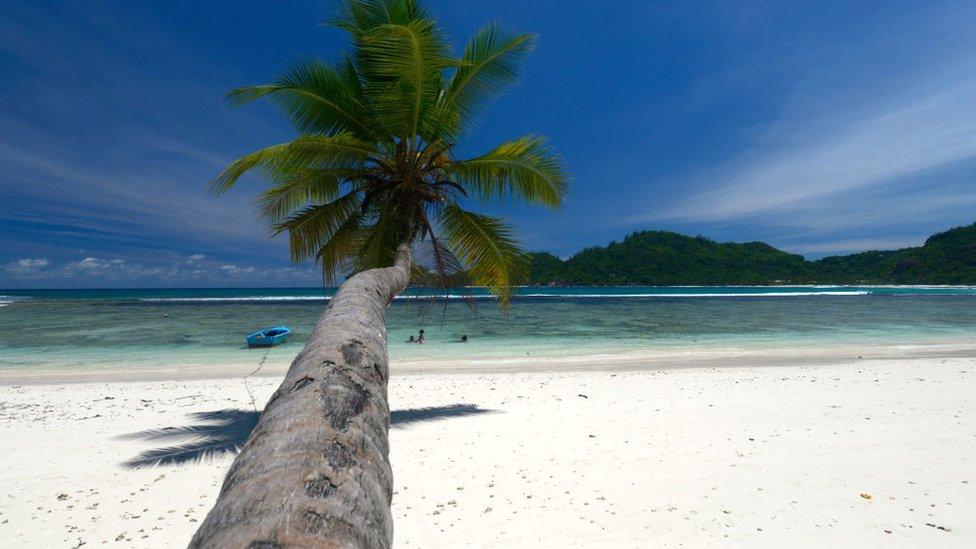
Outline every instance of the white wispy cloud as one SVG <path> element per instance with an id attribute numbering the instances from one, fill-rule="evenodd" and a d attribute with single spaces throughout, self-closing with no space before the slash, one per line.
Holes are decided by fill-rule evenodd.
<path id="1" fill-rule="evenodd" d="M 38 273 L 43 271 L 52 262 L 47 258 L 25 258 L 17 260 L 10 261 L 4 264 L 0 265 L 0 276 L 0 281 L 4 278 L 29 279 Z"/>
<path id="2" fill-rule="evenodd" d="M 794 90 L 776 121 L 754 136 L 750 145 L 730 160 L 689 173 L 674 183 L 684 191 L 662 204 L 657 198 L 644 212 L 626 217 L 628 222 L 668 222 L 710 224 L 750 223 L 762 226 L 830 227 L 834 230 L 905 223 L 911 215 L 947 215 L 947 210 L 957 211 L 973 201 L 971 168 L 967 176 L 945 177 L 944 172 L 976 160 L 976 40 L 970 30 L 976 19 L 972 6 L 952 6 L 903 23 L 882 38 L 865 35 L 862 42 L 839 45 L 793 70 Z M 808 246 L 827 251 L 828 242 Z M 893 55 L 903 57 L 902 63 L 891 63 Z M 863 50 L 875 52 L 872 57 L 862 57 Z M 897 42 L 899 49 L 889 52 Z"/>
<path id="3" fill-rule="evenodd" d="M 779 151 L 724 168 L 725 175 L 715 174 L 718 184 L 715 188 L 695 194 L 673 208 L 673 212 L 658 214 L 660 218 L 680 218 L 707 221 L 722 221 L 772 212 L 806 209 L 811 203 L 819 204 L 830 197 L 867 187 L 881 185 L 928 170 L 976 157 L 976 79 L 956 83 L 954 89 L 914 99 L 866 120 L 839 125 L 827 136 L 791 150 Z"/>
<path id="4" fill-rule="evenodd" d="M 109 258 L 90 256 L 76 261 L 55 262 L 45 258 L 27 258 L 11 261 L 0 266 L 0 282 L 16 287 L 25 284 L 59 287 L 89 286 L 94 287 L 170 286 L 242 286 L 285 285 L 315 285 L 321 281 L 315 269 L 292 266 L 264 266 L 227 264 L 199 259 L 190 263 L 183 258 L 175 258 L 169 263 L 149 264 L 129 261 L 122 258 Z"/>
<path id="5" fill-rule="evenodd" d="M 907 238 L 903 239 L 856 239 L 825 241 L 820 242 L 796 244 L 785 243 L 778 246 L 783 250 L 793 253 L 802 254 L 821 255 L 826 253 L 834 254 L 881 250 L 891 250 L 919 246 L 924 243 L 924 238 Z"/>
<path id="6" fill-rule="evenodd" d="M 132 263 L 144 255 L 203 250 L 212 255 L 238 255 L 243 242 L 262 244 L 250 247 L 250 253 L 272 263 L 287 260 L 287 249 L 281 239 L 269 240 L 267 228 L 257 220 L 251 199 L 254 181 L 243 181 L 244 191 L 218 197 L 209 192 L 208 183 L 235 155 L 256 147 L 260 139 L 274 139 L 274 130 L 253 112 L 228 109 L 221 96 L 230 87 L 217 72 L 197 78 L 198 63 L 184 43 L 152 23 L 145 11 L 127 6 L 87 5 L 48 6 L 24 1 L 0 11 L 0 58 L 11 67 L 12 78 L 0 89 L 0 100 L 10 108 L 0 107 L 0 193 L 4 195 L 0 224 L 14 228 L 0 243 L 0 258 L 16 257 L 23 250 L 63 258 L 73 249 L 84 247 L 103 258 L 116 253 Z M 164 45 L 174 69 L 165 73 L 144 69 Z"/>

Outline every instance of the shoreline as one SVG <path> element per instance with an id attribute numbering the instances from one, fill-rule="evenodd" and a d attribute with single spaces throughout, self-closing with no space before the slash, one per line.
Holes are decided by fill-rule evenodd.
<path id="1" fill-rule="evenodd" d="M 825 282 L 819 283 L 746 284 L 742 285 L 728 284 L 717 284 L 638 285 L 634 284 L 614 285 L 515 285 L 514 288 L 640 288 L 691 288 L 714 287 L 745 288 L 814 287 L 873 287 L 896 288 L 937 288 L 976 289 L 976 284 L 928 284 L 924 283 L 912 284 L 860 283 L 835 283 Z M 0 297 L 9 292 L 42 292 L 55 291 L 59 292 L 102 291 L 106 292 L 175 290 L 194 291 L 257 290 L 308 290 L 322 292 L 323 286 L 279 286 L 265 287 L 259 286 L 197 287 L 177 288 L 161 287 L 116 287 L 94 288 L 55 287 L 37 288 L 0 288 Z M 484 288 L 480 286 L 463 285 L 458 287 L 470 289 Z M 328 286 L 325 290 L 336 290 L 339 286 Z"/>
<path id="2" fill-rule="evenodd" d="M 511 356 L 462 359 L 455 357 L 437 360 L 398 360 L 392 357 L 390 365 L 391 375 L 524 373 L 543 372 L 630 371 L 755 366 L 772 367 L 829 364 L 863 360 L 906 360 L 930 358 L 976 358 L 976 341 L 951 339 L 906 343 L 816 345 L 810 342 L 775 345 L 719 346 L 676 346 L 659 348 L 654 351 L 622 351 L 600 354 Z M 136 368 L 66 368 L 0 369 L 0 386 L 50 385 L 111 382 L 147 382 L 240 379 L 253 371 L 255 363 L 242 361 L 212 364 L 162 363 L 155 367 L 143 366 Z M 252 378 L 282 377 L 301 348 L 290 347 L 288 353 L 270 360 Z"/>

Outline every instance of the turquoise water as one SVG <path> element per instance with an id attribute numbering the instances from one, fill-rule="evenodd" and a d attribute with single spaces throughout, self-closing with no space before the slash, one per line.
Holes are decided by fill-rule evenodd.
<path id="1" fill-rule="evenodd" d="M 431 307 L 422 290 L 412 290 L 394 302 L 389 311 L 390 353 L 393 364 L 475 358 L 489 360 L 536 356 L 554 357 L 686 349 L 859 343 L 880 344 L 920 344 L 933 341 L 976 343 L 976 287 L 626 287 L 622 288 L 521 288 L 507 319 L 483 291 L 471 290 L 477 310 L 472 312 L 459 295 Z M 317 289 L 155 289 L 151 290 L 0 290 L 0 369 L 89 368 L 151 368 L 163 366 L 252 363 L 265 352 L 244 347 L 244 335 L 262 326 L 288 324 L 295 333 L 288 343 L 271 351 L 284 361 L 298 352 L 332 291 Z M 407 344 L 405 339 L 422 327 L 428 337 L 426 345 Z M 469 335 L 469 343 L 459 343 L 461 334 Z"/>

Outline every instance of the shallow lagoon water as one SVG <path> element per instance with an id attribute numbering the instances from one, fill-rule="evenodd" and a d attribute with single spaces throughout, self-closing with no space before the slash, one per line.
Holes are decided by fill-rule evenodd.
<path id="1" fill-rule="evenodd" d="M 955 287 L 633 287 L 625 288 L 520 288 L 507 318 L 486 294 L 471 289 L 477 309 L 473 312 L 459 295 L 432 305 L 422 290 L 412 290 L 390 307 L 388 319 L 392 364 L 475 359 L 486 361 L 533 357 L 572 357 L 613 354 L 693 351 L 704 349 L 758 349 L 780 346 L 812 347 L 832 344 L 923 345 L 932 341 L 976 344 L 976 289 Z M 299 351 L 332 291 L 319 289 L 235 289 L 173 290 L 94 290 L 0 291 L 0 369 L 135 369 L 185 365 L 240 364 L 244 369 L 258 361 L 265 351 L 245 348 L 244 335 L 264 326 L 284 324 L 293 328 L 293 338 L 270 352 L 285 361 Z M 422 327 L 428 339 L 424 346 L 405 342 Z M 469 335 L 469 343 L 459 343 L 461 334 Z"/>

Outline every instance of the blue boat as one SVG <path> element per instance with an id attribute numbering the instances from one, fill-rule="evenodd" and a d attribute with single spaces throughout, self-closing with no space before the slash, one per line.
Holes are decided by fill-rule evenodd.
<path id="1" fill-rule="evenodd" d="M 275 326 L 277 327 L 265 328 L 246 336 L 246 339 L 249 346 L 266 346 L 268 347 L 280 344 L 285 342 L 290 334 L 290 329 L 285 326 Z"/>

